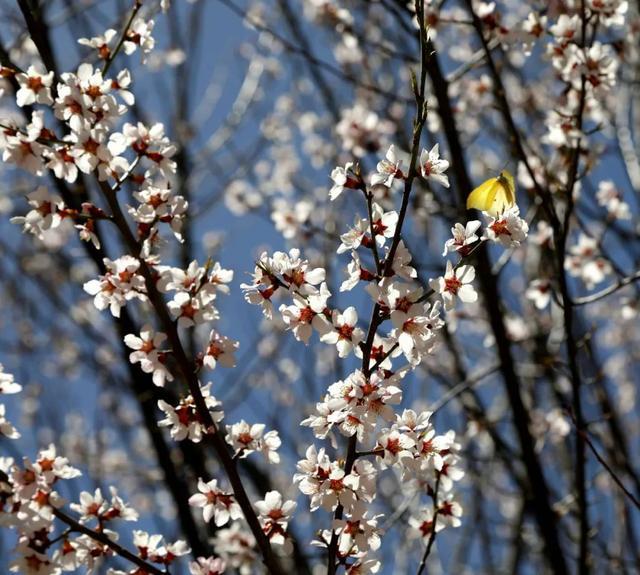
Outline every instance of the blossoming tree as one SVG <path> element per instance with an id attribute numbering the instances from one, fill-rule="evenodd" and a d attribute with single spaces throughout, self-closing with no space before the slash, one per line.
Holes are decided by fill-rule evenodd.
<path id="1" fill-rule="evenodd" d="M 638 301 L 640 146 L 637 122 L 640 7 L 621 0 L 523 1 L 349 0 L 50 2 L 20 0 L 0 3 L 0 95 L 2 320 L 5 326 L 0 375 L 0 570 L 27 574 L 104 573 L 111 575 L 258 573 L 522 573 L 630 573 L 639 570 L 640 471 L 633 456 L 638 450 Z M 215 27 L 221 24 L 238 49 L 224 57 Z"/>

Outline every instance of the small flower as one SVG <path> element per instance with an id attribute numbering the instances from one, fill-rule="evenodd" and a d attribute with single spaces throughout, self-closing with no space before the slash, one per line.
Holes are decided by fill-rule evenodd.
<path id="1" fill-rule="evenodd" d="M 338 535 L 338 547 L 341 554 L 346 555 L 350 553 L 364 553 L 377 550 L 381 546 L 380 529 L 378 526 L 378 519 L 381 515 L 368 517 L 368 511 L 364 502 L 358 501 L 346 518 L 333 521 L 333 529 Z"/>
<path id="2" fill-rule="evenodd" d="M 224 560 L 231 569 L 237 569 L 241 575 L 249 575 L 253 570 L 257 556 L 255 539 L 249 529 L 239 522 L 233 522 L 230 527 L 217 530 L 214 536 L 212 546 L 220 553 L 220 557 Z"/>
<path id="3" fill-rule="evenodd" d="M 162 535 L 150 535 L 148 532 L 140 530 L 133 530 L 133 545 L 137 548 L 139 556 L 144 560 L 154 556 L 158 548 L 162 541 Z"/>
<path id="4" fill-rule="evenodd" d="M 541 310 L 547 307 L 550 303 L 552 294 L 550 281 L 547 279 L 533 279 L 529 285 L 525 293 L 527 299 L 533 302 L 533 303 L 537 309 Z"/>
<path id="5" fill-rule="evenodd" d="M 261 452 L 266 458 L 269 463 L 279 463 L 280 457 L 276 450 L 282 445 L 277 431 L 270 431 L 264 434 L 265 424 L 256 424 L 250 425 L 242 419 L 240 422 L 226 427 L 227 433 L 225 440 L 234 448 L 236 457 L 244 458 L 256 451 Z"/>
<path id="6" fill-rule="evenodd" d="M 349 355 L 354 346 L 358 345 L 364 337 L 364 333 L 362 329 L 357 327 L 358 316 L 355 308 L 350 306 L 342 314 L 337 310 L 333 310 L 330 324 L 326 321 L 323 328 L 324 333 L 320 337 L 321 341 L 330 345 L 336 345 L 338 351 L 339 357 L 343 358 Z"/>
<path id="7" fill-rule="evenodd" d="M 382 449 L 382 460 L 386 466 L 391 466 L 395 464 L 403 465 L 403 461 L 409 460 L 413 460 L 413 454 L 411 450 L 415 445 L 415 441 L 407 435 L 402 433 L 396 429 L 385 429 L 379 435 L 377 441 L 377 448 Z"/>
<path id="8" fill-rule="evenodd" d="M 204 434 L 209 431 L 202 422 L 202 419 L 198 413 L 192 396 L 190 394 L 185 398 L 181 399 L 178 405 L 174 407 L 163 400 L 158 400 L 158 406 L 165 414 L 165 419 L 159 421 L 158 426 L 170 427 L 170 433 L 172 438 L 177 441 L 180 441 L 187 438 L 195 443 L 200 442 Z M 224 416 L 223 410 L 218 409 L 222 404 L 213 396 L 211 396 L 209 390 L 211 385 L 210 383 L 200 389 L 214 425 L 222 420 Z"/>
<path id="9" fill-rule="evenodd" d="M 143 372 L 152 374 L 153 383 L 159 387 L 163 387 L 166 381 L 173 381 L 173 377 L 164 364 L 167 353 L 160 348 L 167 337 L 165 333 L 159 332 L 154 332 L 150 326 L 146 325 L 142 329 L 139 337 L 132 334 L 127 334 L 124 339 L 125 344 L 134 351 L 130 354 L 129 359 L 131 363 L 139 363 Z"/>
<path id="10" fill-rule="evenodd" d="M 476 301 L 478 297 L 477 293 L 471 283 L 475 277 L 475 269 L 469 265 L 463 265 L 454 269 L 450 261 L 447 261 L 447 265 L 445 275 L 439 278 L 430 280 L 430 285 L 433 290 L 441 294 L 446 309 L 451 309 L 455 304 L 456 297 L 465 303 L 471 303 Z"/>
<path id="11" fill-rule="evenodd" d="M 451 229 L 453 237 L 445 242 L 443 254 L 444 257 L 448 253 L 457 252 L 464 256 L 469 254 L 473 245 L 480 239 L 476 234 L 482 223 L 477 220 L 471 220 L 464 226 L 458 222 Z"/>
<path id="12" fill-rule="evenodd" d="M 308 295 L 306 298 L 298 294 L 293 294 L 293 301 L 294 305 L 289 306 L 281 305 L 279 309 L 283 319 L 288 328 L 292 330 L 296 339 L 307 344 L 312 334 L 313 328 L 322 333 L 326 323 L 322 314 L 327 307 L 327 300 L 331 295 L 328 289 L 327 284 L 323 282 L 320 287 L 320 289 L 317 293 Z"/>
<path id="13" fill-rule="evenodd" d="M 438 517 L 436 523 L 436 531 L 438 531 L 442 528 L 449 526 L 454 527 L 459 527 L 461 523 L 460 517 L 462 516 L 463 510 L 462 506 L 458 502 L 454 500 L 452 495 L 448 494 L 442 499 L 439 498 L 438 507 Z M 441 523 L 443 527 L 439 527 Z"/>
<path id="14" fill-rule="evenodd" d="M 72 145 L 69 149 L 69 155 L 74 158 L 75 163 L 78 169 L 85 174 L 89 174 L 97 169 L 99 178 L 102 182 L 112 175 L 111 164 L 114 156 L 118 156 L 118 153 L 112 153 L 107 146 L 105 141 L 103 132 L 96 129 L 92 129 L 79 132 L 72 132 L 70 138 Z"/>
<path id="15" fill-rule="evenodd" d="M 36 460 L 32 468 L 40 475 L 47 485 L 51 485 L 59 479 L 72 479 L 80 476 L 81 472 L 70 465 L 68 459 L 57 455 L 55 446 L 51 443 L 47 448 L 40 451 Z"/>
<path id="16" fill-rule="evenodd" d="M 362 188 L 364 184 L 361 177 L 358 172 L 354 171 L 354 162 L 347 162 L 344 167 L 337 166 L 331 173 L 331 178 L 334 183 L 329 193 L 330 199 L 332 202 L 340 196 L 344 189 L 358 189 Z"/>
<path id="17" fill-rule="evenodd" d="M 398 346 L 413 365 L 417 365 L 423 356 L 431 351 L 435 337 L 435 332 L 445 324 L 440 317 L 440 302 L 435 302 L 431 307 L 427 304 L 411 303 L 408 308 L 394 309 L 391 313 L 391 320 L 395 329 L 391 334 L 397 338 Z"/>
<path id="18" fill-rule="evenodd" d="M 435 531 L 436 533 L 448 526 L 456 527 L 460 526 L 461 522 L 459 518 L 462 514 L 462 508 L 459 503 L 448 498 L 439 501 L 438 512 L 435 521 Z M 409 518 L 409 525 L 414 529 L 413 533 L 427 541 L 431 537 L 434 530 L 434 507 L 430 505 L 419 510 L 418 514 Z"/>
<path id="19" fill-rule="evenodd" d="M 396 211 L 385 212 L 380 205 L 374 202 L 372 205 L 372 210 L 371 227 L 376 241 L 379 246 L 383 246 L 386 240 L 394 237 L 399 216 Z"/>
<path id="20" fill-rule="evenodd" d="M 5 411 L 6 409 L 4 404 L 0 404 L 0 437 L 5 437 L 9 439 L 18 439 L 21 435 L 17 430 L 5 417 Z"/>
<path id="21" fill-rule="evenodd" d="M 625 0 L 588 0 L 586 4 L 589 10 L 598 15 L 599 19 L 598 21 L 603 23 L 606 26 L 622 26 L 625 22 L 625 16 L 628 10 L 628 2 Z"/>
<path id="22" fill-rule="evenodd" d="M 340 254 L 350 250 L 355 250 L 362 245 L 369 245 L 372 239 L 366 235 L 370 229 L 370 225 L 367 219 L 356 218 L 354 226 L 345 233 L 340 236 L 341 243 L 336 252 Z"/>
<path id="23" fill-rule="evenodd" d="M 178 540 L 173 543 L 166 543 L 157 549 L 149 558 L 152 562 L 161 564 L 166 566 L 170 565 L 179 557 L 189 554 L 191 550 L 188 546 L 185 541 Z"/>
<path id="24" fill-rule="evenodd" d="M 388 150 L 384 159 L 377 164 L 377 173 L 371 176 L 371 183 L 373 186 L 378 185 L 383 185 L 390 188 L 393 184 L 395 178 L 403 179 L 404 175 L 401 169 L 403 161 L 397 157 L 394 145 L 391 145 Z"/>
<path id="25" fill-rule="evenodd" d="M 272 260 L 273 270 L 281 275 L 284 281 L 292 292 L 296 291 L 303 295 L 316 293 L 316 286 L 325 280 L 326 272 L 324 268 L 310 268 L 308 260 L 301 260 L 299 249 L 292 249 L 288 254 L 283 252 L 275 252 Z"/>
<path id="26" fill-rule="evenodd" d="M 627 220 L 631 219 L 631 210 L 629 204 L 624 201 L 621 193 L 612 181 L 608 180 L 599 183 L 598 190 L 596 194 L 596 198 L 600 206 L 605 207 L 609 215 L 613 219 Z"/>
<path id="27" fill-rule="evenodd" d="M 41 240 L 43 237 L 43 232 L 60 226 L 65 212 L 65 205 L 59 197 L 50 193 L 46 186 L 40 186 L 35 190 L 27 195 L 28 203 L 32 208 L 24 217 L 20 216 L 11 218 L 11 223 L 23 225 L 23 231 L 33 234 Z"/>
<path id="28" fill-rule="evenodd" d="M 218 488 L 216 478 L 206 483 L 200 478 L 198 482 L 198 489 L 200 492 L 193 495 L 189 498 L 189 505 L 196 507 L 202 508 L 203 518 L 206 523 L 209 523 L 213 517 L 216 526 L 220 527 L 228 523 L 230 519 L 239 519 L 243 517 L 242 511 L 235 499 L 233 493 L 225 492 Z"/>
<path id="29" fill-rule="evenodd" d="M 117 31 L 113 29 L 107 29 L 103 35 L 99 35 L 91 38 L 81 38 L 77 40 L 79 44 L 95 49 L 98 53 L 98 57 L 103 60 L 107 60 L 111 56 L 111 52 L 117 33 Z"/>
<path id="30" fill-rule="evenodd" d="M 15 77 L 20 87 L 16 94 L 16 104 L 21 107 L 31 105 L 38 103 L 50 106 L 54 104 L 51 95 L 51 87 L 53 80 L 54 72 L 44 73 L 39 69 L 32 65 L 28 69 L 26 73 L 18 73 Z"/>
<path id="31" fill-rule="evenodd" d="M 173 299 L 167 305 L 172 317 L 178 321 L 178 326 L 185 328 L 202 324 L 217 319 L 220 315 L 204 292 L 200 292 L 193 297 L 189 292 L 180 291 L 175 294 Z"/>
<path id="32" fill-rule="evenodd" d="M 4 134 L 5 138 L 4 147 L 2 155 L 3 161 L 14 164 L 37 176 L 41 176 L 45 168 L 44 157 L 46 149 L 44 145 L 40 144 L 29 136 L 19 132 L 15 132 L 11 130 L 8 134 Z"/>
<path id="33" fill-rule="evenodd" d="M 495 241 L 508 248 L 519 246 L 521 242 L 525 240 L 528 234 L 528 226 L 527 221 L 519 217 L 519 210 L 518 206 L 513 206 L 503 212 L 500 216 L 492 217 L 487 214 L 489 218 L 489 222 L 484 231 L 483 238 L 491 241 Z"/>
<path id="34" fill-rule="evenodd" d="M 94 220 L 87 220 L 82 224 L 78 224 L 74 226 L 78 231 L 78 237 L 83 241 L 92 243 L 96 250 L 100 250 L 101 247 L 99 239 L 95 232 L 95 224 Z"/>
<path id="35" fill-rule="evenodd" d="M 409 280 L 417 277 L 417 272 L 415 268 L 410 265 L 412 258 L 411 254 L 408 248 L 405 246 L 404 241 L 401 240 L 398 244 L 393 260 L 392 271 L 402 278 Z M 388 258 L 388 251 L 387 256 Z"/>
<path id="36" fill-rule="evenodd" d="M 80 522 L 84 523 L 93 519 L 97 519 L 107 510 L 107 504 L 103 496 L 100 488 L 97 488 L 93 495 L 86 491 L 81 491 L 79 498 L 80 499 L 79 503 L 71 503 L 70 508 L 80 515 Z"/>
<path id="37" fill-rule="evenodd" d="M 443 173 L 449 168 L 449 162 L 440 158 L 439 153 L 439 144 L 435 144 L 430 151 L 423 149 L 420 156 L 420 169 L 422 177 L 428 180 L 430 179 L 438 182 L 445 187 L 449 188 L 449 182 L 448 177 Z"/>
<path id="38" fill-rule="evenodd" d="M 14 381 L 14 376 L 9 373 L 5 373 L 2 364 L 0 364 L 0 395 L 4 394 L 8 395 L 18 393 L 22 390 L 22 386 Z"/>
<path id="39" fill-rule="evenodd" d="M 569 253 L 565 263 L 565 268 L 570 275 L 580 278 L 588 289 L 591 289 L 606 279 L 613 271 L 611 264 L 608 260 L 600 255 L 598 247 L 598 243 L 596 239 L 581 233 L 576 244 L 572 245 L 569 249 Z"/>
<path id="40" fill-rule="evenodd" d="M 137 273 L 141 263 L 134 257 L 126 255 L 112 261 L 106 258 L 104 260 L 106 271 L 99 279 L 86 282 L 83 287 L 86 292 L 94 296 L 94 304 L 98 310 L 103 310 L 109 307 L 113 317 L 119 317 L 121 308 L 130 300 L 135 299 L 146 300 L 146 289 L 144 277 Z"/>
<path id="41" fill-rule="evenodd" d="M 282 495 L 277 491 L 270 491 L 265 494 L 265 499 L 261 501 L 256 502 L 255 506 L 259 514 L 259 519 L 265 534 L 273 544 L 285 546 L 285 553 L 291 550 L 292 546 L 287 533 L 287 525 L 297 505 L 293 500 L 283 501 Z"/>
<path id="42" fill-rule="evenodd" d="M 357 252 L 353 251 L 352 254 L 352 260 L 347 267 L 348 277 L 343 282 L 340 287 L 340 292 L 352 290 L 361 281 L 372 281 L 376 279 L 376 274 L 362 267 L 360 257 Z"/>
<path id="43" fill-rule="evenodd" d="M 220 335 L 215 330 L 211 330 L 209 338 L 209 343 L 202 360 L 203 364 L 210 369 L 215 369 L 217 364 L 228 368 L 236 366 L 235 353 L 239 346 L 239 342 L 233 340 L 225 336 Z"/>
<path id="44" fill-rule="evenodd" d="M 52 146 L 46 150 L 46 155 L 48 159 L 46 167 L 52 170 L 57 179 L 63 179 L 71 184 L 76 181 L 78 174 L 78 168 L 75 162 L 75 158 L 69 154 L 66 144 L 60 146 Z"/>
<path id="45" fill-rule="evenodd" d="M 314 207 L 313 203 L 306 201 L 299 201 L 292 205 L 291 202 L 284 198 L 278 198 L 273 203 L 273 210 L 271 214 L 271 218 L 275 225 L 276 230 L 282 233 L 283 237 L 290 240 L 296 237 L 297 234 L 304 231 L 303 226 L 309 219 Z"/>
<path id="46" fill-rule="evenodd" d="M 152 51 L 155 45 L 155 39 L 151 36 L 154 26 L 154 20 L 145 21 L 143 18 L 136 18 L 129 28 L 123 46 L 124 52 L 129 55 L 136 51 L 139 46 L 142 51 L 142 63 L 146 62 L 146 55 Z"/>

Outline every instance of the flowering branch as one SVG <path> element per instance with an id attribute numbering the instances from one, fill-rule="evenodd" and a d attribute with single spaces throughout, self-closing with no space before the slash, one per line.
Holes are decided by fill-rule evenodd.
<path id="1" fill-rule="evenodd" d="M 166 575 L 169 571 L 164 571 L 147 562 L 114 541 L 104 534 L 89 528 L 74 519 L 62 511 L 54 508 L 53 513 L 56 517 L 70 527 L 70 532 L 75 532 L 87 535 L 92 539 L 110 548 L 119 556 L 133 563 L 146 572 L 155 575 Z"/>
<path id="2" fill-rule="evenodd" d="M 202 421 L 220 462 L 226 473 L 232 486 L 234 493 L 262 553 L 264 562 L 270 572 L 276 575 L 282 572 L 278 562 L 274 555 L 269 542 L 265 536 L 246 492 L 235 463 L 222 436 L 213 420 L 202 393 L 194 370 L 184 350 L 178 334 L 176 324 L 172 321 L 162 297 L 158 291 L 154 277 L 145 260 L 138 257 L 141 272 L 144 277 L 148 297 L 169 340 L 177 364 L 195 402 L 197 412 Z M 132 254 L 139 254 L 141 248 L 131 231 L 118 203 L 114 190 L 100 181 L 101 189 L 112 211 L 112 217 Z"/>

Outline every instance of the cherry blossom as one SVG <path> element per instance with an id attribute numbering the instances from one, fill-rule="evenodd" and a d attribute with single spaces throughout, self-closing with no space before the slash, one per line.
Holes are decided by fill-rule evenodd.
<path id="1" fill-rule="evenodd" d="M 233 522 L 229 528 L 224 528 L 217 530 L 213 540 L 213 545 L 215 549 L 219 551 L 221 557 L 229 567 L 236 569 L 243 575 L 249 575 L 257 555 L 256 544 L 255 539 L 249 530 L 239 522 Z"/>
<path id="2" fill-rule="evenodd" d="M 385 212 L 381 206 L 378 203 L 374 202 L 372 203 L 371 226 L 376 242 L 380 246 L 384 245 L 386 239 L 393 238 L 395 234 L 399 216 L 395 210 Z"/>
<path id="3" fill-rule="evenodd" d="M 446 310 L 454 308 L 456 297 L 465 303 L 472 303 L 476 301 L 478 297 L 477 293 L 471 284 L 475 277 L 475 269 L 469 265 L 463 265 L 454 269 L 450 261 L 447 261 L 445 275 L 439 278 L 430 281 L 430 286 L 441 295 Z"/>
<path id="4" fill-rule="evenodd" d="M 443 257 L 449 253 L 458 252 L 461 256 L 465 256 L 469 254 L 473 246 L 480 238 L 475 234 L 481 226 L 481 222 L 477 220 L 471 220 L 464 226 L 458 222 L 451 229 L 453 237 L 447 240 L 444 246 Z"/>
<path id="5" fill-rule="evenodd" d="M 32 65 L 28 68 L 26 73 L 20 73 L 16 74 L 16 80 L 21 88 L 16 93 L 16 102 L 19 107 L 28 106 L 37 103 L 50 106 L 54 103 L 51 94 L 51 88 L 54 76 L 53 72 L 45 72 L 40 68 Z"/>
<path id="6" fill-rule="evenodd" d="M 213 517 L 215 525 L 219 527 L 225 525 L 229 520 L 238 519 L 243 516 L 240 507 L 235 500 L 233 494 L 224 491 L 218 488 L 218 481 L 213 479 L 206 483 L 201 479 L 198 480 L 198 489 L 200 493 L 196 493 L 189 498 L 189 504 L 194 507 L 202 508 L 203 519 L 208 524 Z"/>
<path id="7" fill-rule="evenodd" d="M 132 23 L 128 30 L 123 46 L 125 53 L 129 55 L 136 51 L 139 46 L 142 52 L 142 62 L 145 63 L 146 59 L 146 55 L 152 51 L 155 45 L 155 39 L 151 36 L 154 26 L 154 20 L 147 21 L 142 18 L 136 18 Z"/>
<path id="8" fill-rule="evenodd" d="M 277 431 L 270 431 L 264 434 L 265 424 L 259 424 L 250 425 L 242 420 L 235 424 L 226 426 L 227 434 L 225 439 L 234 450 L 236 457 L 244 458 L 256 451 L 261 452 L 265 457 L 269 463 L 279 463 L 280 457 L 276 450 L 282 445 Z"/>
<path id="9" fill-rule="evenodd" d="M 569 254 L 565 262 L 565 268 L 571 276 L 580 278 L 587 288 L 591 289 L 605 280 L 608 275 L 612 273 L 612 269 L 610 264 L 606 259 L 599 255 L 598 248 L 598 243 L 596 239 L 581 232 L 577 242 L 569 247 Z"/>
<path id="10" fill-rule="evenodd" d="M 4 372 L 4 367 L 0 363 L 0 395 L 5 394 L 12 394 L 19 393 L 22 389 L 21 385 L 14 381 L 14 377 L 12 374 Z"/>
<path id="11" fill-rule="evenodd" d="M 200 442 L 204 434 L 209 432 L 201 420 L 201 418 L 197 411 L 193 397 L 190 395 L 180 400 L 179 404 L 175 407 L 163 400 L 158 400 L 158 407 L 165 413 L 165 418 L 157 423 L 160 426 L 170 428 L 170 433 L 172 438 L 177 441 L 188 439 L 196 443 Z M 211 384 L 208 384 L 200 390 L 214 424 L 219 422 L 223 419 L 224 414 L 220 409 L 216 409 L 222 405 L 215 397 L 210 395 L 210 388 Z"/>
<path id="12" fill-rule="evenodd" d="M 5 418 L 6 409 L 4 404 L 0 404 L 0 435 L 9 439 L 17 439 L 21 436 L 17 429 Z"/>
<path id="13" fill-rule="evenodd" d="M 202 359 L 203 365 L 213 370 L 218 364 L 223 367 L 230 368 L 236 366 L 235 352 L 239 346 L 239 342 L 230 339 L 217 333 L 214 329 L 209 334 L 209 343 Z"/>
<path id="14" fill-rule="evenodd" d="M 293 500 L 283 501 L 282 495 L 277 491 L 269 491 L 264 495 L 264 500 L 256 502 L 255 506 L 259 513 L 259 517 L 263 530 L 271 542 L 276 545 L 283 545 L 286 553 L 290 553 L 293 548 L 288 538 L 287 527 L 293 513 L 297 505 Z"/>
<path id="15" fill-rule="evenodd" d="M 447 188 L 449 187 L 449 182 L 448 177 L 443 173 L 449 168 L 449 162 L 440 158 L 439 151 L 439 145 L 435 144 L 429 152 L 424 148 L 421 152 L 419 160 L 420 166 L 420 172 L 423 178 L 435 181 Z"/>
<path id="16" fill-rule="evenodd" d="M 337 462 L 331 462 L 322 449 L 318 452 L 313 444 L 307 450 L 305 459 L 298 462 L 297 467 L 299 471 L 294 477 L 294 482 L 298 483 L 299 491 L 311 497 L 310 507 L 312 511 L 321 507 L 326 510 L 333 510 L 339 504 L 347 508 L 351 507 L 357 500 L 356 492 L 359 486 L 357 477 L 351 474 L 347 475 Z"/>
<path id="17" fill-rule="evenodd" d="M 83 287 L 87 293 L 94 296 L 94 304 L 98 310 L 103 310 L 108 307 L 114 317 L 119 317 L 121 308 L 129 301 L 133 299 L 146 300 L 146 290 L 144 278 L 138 274 L 140 263 L 137 259 L 131 256 L 124 256 L 113 261 L 106 258 L 103 260 L 107 272 L 96 280 L 91 280 L 85 283 Z"/>
<path id="18" fill-rule="evenodd" d="M 33 209 L 24 216 L 17 216 L 11 219 L 12 223 L 18 224 L 23 226 L 23 231 L 33 234 L 42 240 L 44 232 L 50 229 L 54 229 L 60 226 L 65 215 L 65 206 L 60 197 L 51 194 L 46 186 L 40 186 L 34 191 L 27 195 L 28 203 Z"/>
<path id="19" fill-rule="evenodd" d="M 444 325 L 439 316 L 440 311 L 439 302 L 434 303 L 433 306 L 409 302 L 409 308 L 403 307 L 391 311 L 391 320 L 395 329 L 392 335 L 397 338 L 398 346 L 413 365 L 419 363 L 423 355 L 429 353 L 432 349 L 436 331 Z"/>
<path id="20" fill-rule="evenodd" d="M 357 164 L 354 168 L 354 162 L 349 162 L 343 166 L 345 167 L 336 167 L 331 174 L 331 178 L 334 183 L 329 193 L 329 196 L 332 201 L 336 200 L 342 193 L 346 189 L 359 189 L 363 184 L 362 180 L 359 174 Z"/>
<path id="21" fill-rule="evenodd" d="M 622 197 L 620 192 L 612 181 L 603 181 L 598 184 L 598 189 L 596 193 L 596 198 L 600 206 L 604 207 L 613 219 L 626 220 L 631 219 L 631 211 L 629 206 Z"/>
<path id="22" fill-rule="evenodd" d="M 377 442 L 378 448 L 382 450 L 382 460 L 387 467 L 397 463 L 402 465 L 404 460 L 413 460 L 413 455 L 411 450 L 415 445 L 415 441 L 408 436 L 395 429 L 385 429 L 377 436 Z"/>
<path id="23" fill-rule="evenodd" d="M 113 29 L 107 29 L 104 34 L 89 38 L 79 38 L 77 43 L 95 49 L 98 53 L 98 57 L 104 60 L 108 59 L 111 55 L 111 52 L 115 44 L 114 40 L 116 39 L 117 31 Z"/>
<path id="24" fill-rule="evenodd" d="M 380 185 L 391 187 L 396 178 L 403 179 L 404 175 L 401 168 L 403 161 L 397 157 L 394 145 L 391 145 L 388 149 L 385 157 L 386 158 L 377 163 L 377 171 L 371 178 L 371 186 Z"/>
<path id="25" fill-rule="evenodd" d="M 173 376 L 164 364 L 168 353 L 162 349 L 162 344 L 167 338 L 166 334 L 159 332 L 154 332 L 150 326 L 145 325 L 140 333 L 140 338 L 132 334 L 127 334 L 124 339 L 125 344 L 130 348 L 134 350 L 129 357 L 131 363 L 140 363 L 141 370 L 147 373 L 151 373 L 154 384 L 158 386 L 163 387 L 167 381 L 173 381 Z"/>
<path id="26" fill-rule="evenodd" d="M 499 216 L 493 217 L 487 214 L 489 221 L 484 230 L 483 239 L 498 242 L 505 247 L 509 248 L 518 246 L 526 239 L 529 228 L 527 222 L 519 216 L 519 210 L 518 206 L 514 206 L 506 210 Z"/>
<path id="27" fill-rule="evenodd" d="M 540 278 L 532 280 L 525 293 L 526 298 L 532 301 L 537 309 L 545 309 L 549 304 L 551 300 L 552 290 L 549 280 Z"/>
<path id="28" fill-rule="evenodd" d="M 322 330 L 321 341 L 330 345 L 336 345 L 338 351 L 339 357 L 343 358 L 350 354 L 354 347 L 360 343 L 364 336 L 363 330 L 357 326 L 358 317 L 355 308 L 351 306 L 342 313 L 337 310 L 333 310 L 330 324 L 326 319 Z"/>
<path id="29" fill-rule="evenodd" d="M 368 151 L 377 151 L 383 144 L 383 139 L 395 130 L 390 122 L 381 119 L 374 111 L 367 108 L 358 102 L 354 107 L 342 109 L 340 120 L 334 129 L 342 141 L 342 147 L 357 156 L 362 156 Z"/>
<path id="30" fill-rule="evenodd" d="M 175 488 L 152 499 L 159 443 L 172 440 L 207 444 L 174 446 L 178 458 L 159 459 L 168 478 L 175 467 L 190 495 L 203 468 L 216 474 L 188 499 L 212 526 L 209 556 L 190 556 L 191 575 L 213 575 L 226 569 L 248 575 L 269 562 L 269 544 L 285 570 L 299 567 L 286 556 L 297 545 L 295 561 L 305 559 L 310 534 L 330 562 L 328 572 L 375 573 L 390 567 L 379 562 L 410 527 L 426 560 L 437 532 L 460 526 L 464 501 L 479 518 L 487 504 L 499 502 L 491 516 L 496 532 L 519 520 L 521 494 L 504 489 L 523 477 L 543 478 L 534 498 L 523 569 L 544 564 L 553 530 L 545 528 L 544 513 L 557 519 L 561 535 L 576 517 L 576 533 L 591 533 L 596 516 L 584 508 L 593 498 L 604 503 L 630 478 L 615 475 L 624 461 L 601 467 L 595 456 L 584 496 L 564 467 L 537 469 L 558 455 L 570 434 L 579 449 L 606 449 L 606 426 L 625 426 L 635 400 L 630 363 L 612 344 L 636 349 L 630 325 L 637 319 L 631 251 L 635 235 L 638 181 L 632 69 L 640 57 L 637 10 L 625 0 L 590 0 L 533 6 L 509 2 L 425 3 L 421 14 L 411 2 L 367 6 L 330 0 L 310 0 L 284 14 L 297 46 L 308 29 L 331 44 L 319 47 L 321 74 L 289 76 L 283 58 L 292 51 L 278 31 L 282 14 L 251 1 L 241 11 L 251 35 L 239 52 L 243 77 L 230 117 L 218 123 L 206 118 L 216 93 L 181 100 L 170 123 L 151 101 L 137 67 L 123 68 L 137 49 L 164 87 L 164 67 L 175 67 L 179 79 L 194 59 L 174 17 L 167 40 L 159 9 L 169 10 L 169 2 L 135 3 L 115 29 L 79 41 L 87 60 L 70 68 L 58 49 L 55 74 L 39 42 L 18 30 L 0 70 L 0 95 L 8 110 L 0 128 L 0 145 L 13 191 L 0 205 L 29 236 L 8 237 L 7 254 L 19 244 L 15 259 L 16 304 L 21 346 L 42 353 L 51 322 L 39 307 L 70 304 L 42 371 L 48 384 L 54 370 L 64 370 L 65 382 L 94 367 L 106 383 L 119 380 L 118 345 L 148 375 L 166 437 L 141 428 L 134 394 L 127 399 L 105 387 L 98 400 L 133 440 L 129 443 L 79 423 L 54 421 L 36 438 L 47 446 L 32 457 L 0 458 L 0 525 L 16 529 L 14 572 L 53 573 L 83 569 L 90 573 L 140 575 L 146 568 L 127 562 L 112 542 L 129 543 L 115 520 L 137 521 L 138 514 L 107 481 L 114 476 L 139 505 L 145 521 L 170 518 Z M 519 205 L 478 220 L 464 220 L 464 182 L 516 163 Z M 188 544 L 134 529 L 134 555 L 167 571 L 186 569 Z M 232 248 L 258 256 L 251 277 L 241 287 L 245 301 L 261 308 L 227 312 L 217 293 L 228 294 L 234 273 L 211 258 Z M 228 239 L 202 219 L 220 200 L 235 215 L 249 213 L 280 233 L 275 240 L 258 225 L 237 241 L 233 225 Z M 262 499 L 247 481 L 254 451 L 265 456 L 270 484 Z M 47 397 L 30 380 L 17 416 L 30 423 Z M 583 541 L 562 541 L 561 553 L 583 568 L 594 554 L 586 535 Z M 197 381 L 205 369 L 230 368 L 244 364 L 214 385 L 225 406 Z M 121 341 L 101 341 L 108 331 L 93 307 L 120 317 Z M 66 501 L 80 469 L 102 482 Z M 15 416 L 0 403 L 0 436 L 16 440 Z M 611 397 L 580 369 L 587 357 L 603 381 L 615 382 Z M 238 357 L 240 322 L 246 312 L 254 344 Z M 97 348 L 89 356 L 65 338 L 80 328 Z M 44 286 L 52 292 L 25 314 L 19 300 Z M 435 141 L 447 146 L 460 188 L 449 192 L 448 166 Z M 530 393 L 528 382 L 548 376 L 551 368 L 554 393 Z M 293 483 L 306 498 L 300 511 L 285 489 L 298 454 Z M 0 395 L 19 393 L 22 387 L 0 369 Z M 248 424 L 245 406 L 268 400 L 270 408 Z M 73 301 L 73 281 L 79 277 L 94 301 Z M 468 501 L 488 469 L 493 475 L 479 501 Z M 52 179 L 28 195 L 23 212 L 12 199 L 35 188 L 38 177 Z M 81 533 L 61 519 L 64 510 L 87 527 Z M 349 90 L 337 90 L 323 75 L 346 78 Z M 285 412 L 301 420 L 299 433 L 287 429 Z M 621 528 L 611 549 L 631 549 Z M 408 67 L 426 71 L 426 86 L 412 76 Z M 629 558 L 618 552 L 605 559 L 622 564 Z M 545 502 L 545 481 L 552 484 L 553 501 Z M 588 325 L 589 349 L 581 345 L 584 325 Z M 607 281 L 604 291 L 581 296 Z M 383 527 L 393 531 L 382 548 Z M 494 393 L 506 380 L 510 393 Z M 404 19 L 402 35 L 392 28 Z"/>
<path id="31" fill-rule="evenodd" d="M 331 295 L 325 282 L 320 285 L 320 290 L 305 297 L 298 294 L 293 294 L 293 305 L 287 306 L 283 304 L 279 308 L 285 323 L 292 331 L 295 337 L 307 345 L 314 329 L 322 334 L 326 328 L 326 323 L 323 315 L 327 307 L 327 300 Z"/>
<path id="32" fill-rule="evenodd" d="M 5 134 L 5 142 L 3 146 L 3 151 L 2 158 L 4 162 L 13 164 L 37 176 L 44 174 L 45 164 L 43 160 L 45 147 L 28 135 L 15 131 L 10 130 L 8 134 Z"/>
<path id="33" fill-rule="evenodd" d="M 357 217 L 355 221 L 355 225 L 346 232 L 340 236 L 341 243 L 337 250 L 339 254 L 344 253 L 350 250 L 356 250 L 362 245 L 366 245 L 371 242 L 371 238 L 366 235 L 370 229 L 368 220 Z"/>

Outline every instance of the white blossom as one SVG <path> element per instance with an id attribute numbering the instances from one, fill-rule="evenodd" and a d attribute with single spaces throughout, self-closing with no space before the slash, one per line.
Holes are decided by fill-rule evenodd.
<path id="1" fill-rule="evenodd" d="M 448 169 L 449 165 L 448 161 L 440 158 L 439 151 L 439 144 L 435 144 L 429 152 L 424 148 L 421 152 L 419 160 L 420 164 L 420 172 L 423 178 L 435 181 L 447 188 L 449 187 L 449 181 L 444 172 Z"/>

